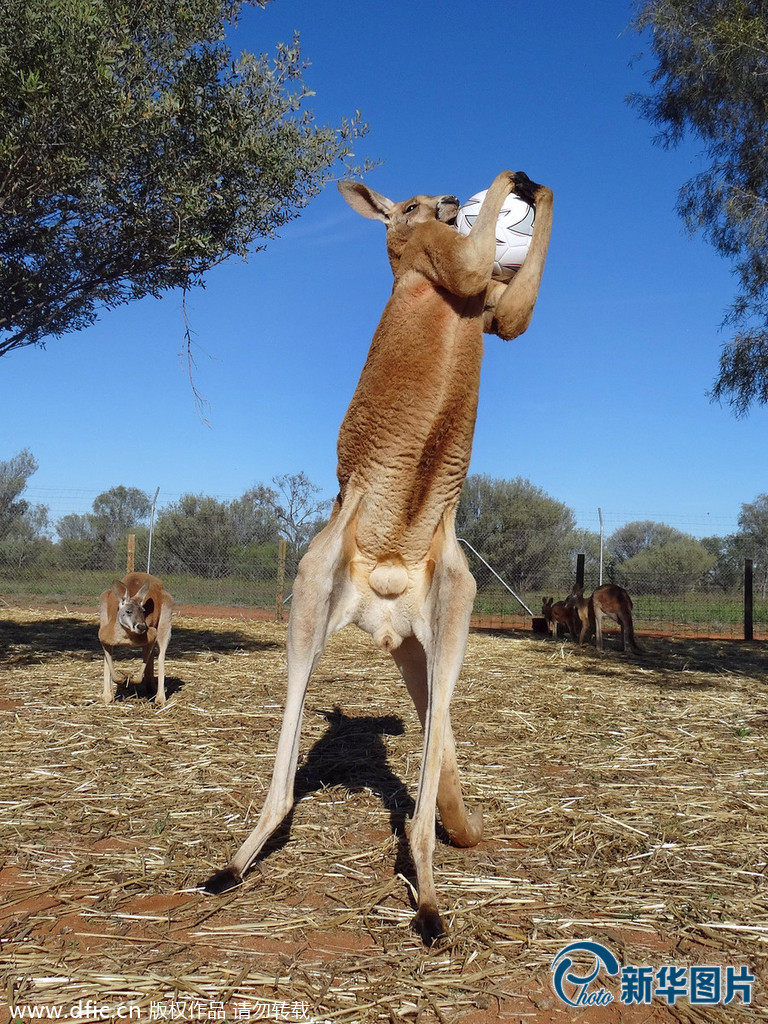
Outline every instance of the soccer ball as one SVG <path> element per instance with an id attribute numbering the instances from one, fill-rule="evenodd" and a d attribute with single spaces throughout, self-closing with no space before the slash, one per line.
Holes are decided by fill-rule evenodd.
<path id="1" fill-rule="evenodd" d="M 535 209 L 517 195 L 510 193 L 502 206 L 496 227 L 496 250 L 492 276 L 507 281 L 511 279 L 522 264 L 528 251 L 532 237 L 535 215 Z M 456 221 L 456 228 L 463 235 L 468 235 L 476 219 L 488 189 L 474 195 L 460 207 Z"/>

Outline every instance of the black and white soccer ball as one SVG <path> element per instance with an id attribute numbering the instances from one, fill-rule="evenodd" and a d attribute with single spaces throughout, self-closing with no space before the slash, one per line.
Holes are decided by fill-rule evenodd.
<path id="1" fill-rule="evenodd" d="M 535 209 L 515 194 L 510 194 L 502 206 L 496 227 L 496 249 L 493 273 L 493 277 L 507 281 L 511 279 L 523 263 L 531 241 L 535 216 Z M 468 235 L 476 219 L 488 189 L 475 194 L 460 207 L 456 221 L 456 228 L 462 235 Z"/>

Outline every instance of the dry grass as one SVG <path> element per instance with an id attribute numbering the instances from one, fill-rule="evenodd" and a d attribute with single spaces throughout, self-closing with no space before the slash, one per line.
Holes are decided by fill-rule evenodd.
<path id="1" fill-rule="evenodd" d="M 243 1019 L 247 1003 L 282 1007 L 286 1019 L 350 1022 L 633 1021 L 739 1022 L 767 1019 L 765 955 L 768 931 L 765 873 L 768 850 L 768 721 L 765 646 L 647 639 L 643 657 L 583 650 L 523 633 L 473 634 L 453 713 L 468 803 L 484 803 L 486 834 L 479 848 L 463 851 L 438 843 L 435 879 L 452 940 L 438 951 L 424 950 L 408 926 L 412 914 L 411 867 L 403 834 L 418 774 L 421 743 L 416 720 L 394 667 L 356 630 L 334 637 L 310 687 L 294 814 L 241 888 L 215 899 L 193 887 L 224 862 L 252 827 L 269 780 L 284 684 L 284 627 L 263 622 L 178 618 L 168 652 L 170 704 L 160 712 L 140 693 L 106 708 L 100 703 L 101 668 L 94 616 L 5 609 L 0 627 L 0 837 L 0 989 L 8 1002 L 72 1006 L 81 1001 L 142 1008 L 144 1021 L 161 1005 L 227 1007 L 227 1020 Z M 563 944 L 583 937 L 602 941 L 629 965 L 747 964 L 758 977 L 752 1006 L 696 1008 L 686 1003 L 580 1011 L 563 1008 L 549 987 L 550 964 Z"/>

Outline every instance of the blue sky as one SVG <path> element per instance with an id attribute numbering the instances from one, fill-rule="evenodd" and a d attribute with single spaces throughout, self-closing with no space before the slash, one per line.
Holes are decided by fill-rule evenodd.
<path id="1" fill-rule="evenodd" d="M 232 42 L 235 49 L 269 52 L 299 29 L 314 112 L 322 124 L 360 110 L 372 129 L 357 151 L 382 161 L 367 182 L 396 200 L 417 192 L 452 192 L 466 199 L 505 169 L 522 170 L 555 190 L 555 215 L 549 258 L 532 327 L 514 343 L 488 337 L 471 471 L 506 478 L 523 476 L 574 510 L 580 526 L 596 530 L 601 506 L 607 533 L 633 518 L 663 521 L 699 536 L 733 532 L 741 505 L 766 490 L 764 448 L 768 411 L 759 408 L 743 421 L 707 399 L 724 336 L 719 326 L 735 289 L 730 269 L 700 238 L 688 239 L 675 210 L 676 190 L 703 165 L 696 142 L 671 152 L 652 145 L 654 130 L 625 102 L 628 93 L 646 89 L 648 61 L 636 60 L 643 42 L 627 28 L 632 6 L 619 0 L 547 0 L 525 5 L 506 0 L 477 0 L 472 4 L 430 0 L 274 0 L 265 10 L 247 9 Z M 304 470 L 330 499 L 335 493 L 335 438 L 391 285 L 382 226 L 354 215 L 331 185 L 261 253 L 216 269 L 188 304 L 198 346 L 195 384 L 210 404 L 207 426 L 198 415 L 182 360 L 183 323 L 177 294 L 104 313 L 98 325 L 0 359 L 0 460 L 29 447 L 40 463 L 26 496 L 50 506 L 52 517 L 89 510 L 97 493 L 119 484 L 160 492 L 160 506 L 191 490 L 230 499 L 277 474 Z"/>

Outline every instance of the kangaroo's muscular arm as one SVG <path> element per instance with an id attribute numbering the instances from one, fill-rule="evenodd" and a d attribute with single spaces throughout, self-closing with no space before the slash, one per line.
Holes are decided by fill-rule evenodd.
<path id="1" fill-rule="evenodd" d="M 531 244 L 522 266 L 508 283 L 492 279 L 486 294 L 483 329 L 485 333 L 494 334 L 505 340 L 516 338 L 526 330 L 530 324 L 541 281 L 548 248 L 552 224 L 553 194 L 549 188 L 528 181 L 516 183 L 514 192 L 535 206 L 536 214 Z"/>
<path id="2" fill-rule="evenodd" d="M 434 220 L 418 225 L 400 254 L 397 272 L 398 279 L 409 271 L 415 271 L 453 295 L 465 298 L 481 295 L 489 285 L 493 266 L 495 230 L 500 211 L 507 196 L 517 188 L 518 177 L 528 182 L 527 176 L 505 170 L 495 178 L 488 190 L 471 232 L 465 236 L 458 233 L 453 226 Z"/>

